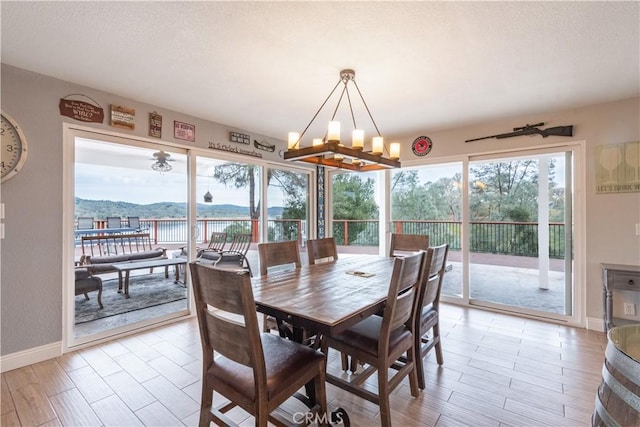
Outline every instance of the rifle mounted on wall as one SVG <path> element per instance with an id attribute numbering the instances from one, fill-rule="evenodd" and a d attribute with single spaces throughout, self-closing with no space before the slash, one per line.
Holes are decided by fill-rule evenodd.
<path id="1" fill-rule="evenodd" d="M 538 129 L 538 127 L 543 126 L 543 122 L 531 125 L 528 124 L 522 127 L 513 128 L 513 132 L 488 136 L 484 137 L 466 140 L 465 143 L 481 140 L 494 138 L 501 139 L 525 135 L 530 135 L 537 134 L 542 135 L 544 139 L 548 136 L 566 136 L 570 137 L 573 136 L 573 126 L 560 126 L 543 129 Z"/>

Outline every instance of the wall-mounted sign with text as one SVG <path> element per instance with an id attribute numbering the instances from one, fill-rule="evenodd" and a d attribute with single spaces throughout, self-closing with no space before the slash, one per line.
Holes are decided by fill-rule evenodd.
<path id="1" fill-rule="evenodd" d="M 132 130 L 136 129 L 135 128 L 135 109 L 127 107 L 115 105 L 111 105 L 111 126 Z"/>
<path id="2" fill-rule="evenodd" d="M 155 112 L 149 113 L 149 136 L 157 138 L 161 138 L 162 132 L 162 116 L 158 114 L 154 111 Z"/>
<path id="3" fill-rule="evenodd" d="M 640 141 L 621 144 L 602 145 L 596 147 L 596 193 L 617 193 L 640 192 Z"/>
<path id="4" fill-rule="evenodd" d="M 100 106 L 94 105 L 83 101 L 61 98 L 59 104 L 60 114 L 80 121 L 89 122 L 102 123 L 104 119 L 104 111 Z M 85 96 L 83 95 L 75 94 L 78 96 Z"/>
<path id="5" fill-rule="evenodd" d="M 182 122 L 178 121 L 174 121 L 174 138 L 188 141 L 193 142 L 195 141 L 195 125 L 189 124 Z"/>

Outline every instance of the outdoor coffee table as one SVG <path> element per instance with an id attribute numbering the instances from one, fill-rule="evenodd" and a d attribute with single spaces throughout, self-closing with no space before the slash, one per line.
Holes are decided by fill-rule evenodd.
<path id="1" fill-rule="evenodd" d="M 176 272 L 175 283 L 179 283 L 179 265 L 186 265 L 188 259 L 184 258 L 170 258 L 166 259 L 160 259 L 145 261 L 131 261 L 111 264 L 113 268 L 118 271 L 119 279 L 119 286 L 118 293 L 122 293 L 122 273 L 125 272 L 124 281 L 124 290 L 125 298 L 129 298 L 129 292 L 130 272 L 134 270 L 143 269 L 150 269 L 156 267 L 161 267 L 176 266 Z"/>

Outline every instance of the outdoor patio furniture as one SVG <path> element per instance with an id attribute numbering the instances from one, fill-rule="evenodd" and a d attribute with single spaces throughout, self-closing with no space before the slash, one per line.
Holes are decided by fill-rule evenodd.
<path id="1" fill-rule="evenodd" d="M 166 249 L 162 247 L 153 248 L 151 242 L 149 233 L 137 233 L 133 234 L 117 234 L 101 236 L 85 236 L 81 237 L 82 255 L 80 261 L 84 267 L 88 268 L 91 273 L 96 274 L 116 272 L 112 265 L 115 263 L 124 262 L 147 261 L 155 259 L 163 259 L 167 258 Z M 168 267 L 164 272 L 168 278 Z"/>
<path id="2" fill-rule="evenodd" d="M 82 230 L 93 229 L 94 227 L 94 218 L 92 217 L 78 217 L 77 222 L 77 230 Z"/>
<path id="3" fill-rule="evenodd" d="M 75 268 L 75 295 L 84 295 L 86 300 L 89 300 L 88 292 L 98 291 L 97 301 L 101 310 L 103 306 L 101 299 L 102 293 L 102 280 L 98 277 L 92 275 L 87 268 Z"/>
<path id="4" fill-rule="evenodd" d="M 212 261 L 218 268 L 227 269 L 246 269 L 252 274 L 250 264 L 246 256 L 252 240 L 252 233 L 235 233 L 229 248 L 221 251 L 217 251 L 212 249 L 204 249 L 199 256 L 197 260 L 208 261 Z"/>
<path id="5" fill-rule="evenodd" d="M 107 217 L 107 228 L 122 228 L 122 221 L 120 217 Z"/>
<path id="6" fill-rule="evenodd" d="M 138 216 L 129 216 L 127 217 L 128 227 L 132 228 L 136 231 L 134 232 L 139 232 L 148 229 L 142 229 L 140 224 L 140 220 Z"/>

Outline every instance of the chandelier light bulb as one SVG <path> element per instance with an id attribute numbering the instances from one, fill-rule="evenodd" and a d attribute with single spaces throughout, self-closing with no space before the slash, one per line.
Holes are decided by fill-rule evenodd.
<path id="1" fill-rule="evenodd" d="M 389 157 L 392 159 L 396 160 L 400 158 L 400 144 L 396 142 L 390 144 Z"/>
<path id="2" fill-rule="evenodd" d="M 384 141 L 382 136 L 377 136 L 372 138 L 372 154 L 377 155 L 381 155 L 383 152 L 383 145 Z"/>
<path id="3" fill-rule="evenodd" d="M 340 122 L 336 121 L 330 121 L 328 125 L 328 134 L 327 138 L 329 142 L 340 142 Z"/>
<path id="4" fill-rule="evenodd" d="M 292 150 L 297 148 L 297 144 L 300 137 L 298 132 L 289 132 L 288 135 L 288 150 Z"/>
<path id="5" fill-rule="evenodd" d="M 363 149 L 364 139 L 364 130 L 360 129 L 354 129 L 352 135 L 352 148 L 354 149 L 361 150 Z"/>

